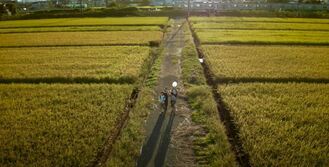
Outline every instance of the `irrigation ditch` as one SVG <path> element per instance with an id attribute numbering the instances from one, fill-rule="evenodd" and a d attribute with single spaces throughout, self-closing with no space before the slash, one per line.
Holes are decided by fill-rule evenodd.
<path id="1" fill-rule="evenodd" d="M 245 151 L 242 145 L 241 138 L 240 140 L 239 134 L 239 130 L 231 114 L 231 112 L 228 108 L 224 103 L 222 98 L 219 92 L 218 91 L 218 84 L 215 79 L 215 76 L 209 67 L 206 60 L 200 65 L 202 65 L 205 78 L 206 78 L 207 83 L 212 89 L 212 93 L 215 100 L 217 104 L 217 109 L 219 113 L 220 119 L 223 123 L 226 130 L 226 134 L 228 137 L 229 142 L 234 153 L 236 158 L 236 160 L 240 166 L 245 167 L 250 167 L 251 165 L 249 159 L 249 155 Z M 196 47 L 197 52 L 200 59 L 204 59 L 204 55 L 202 51 L 200 46 L 200 42 L 191 26 L 191 24 L 188 19 L 189 28 L 192 33 L 193 40 Z"/>

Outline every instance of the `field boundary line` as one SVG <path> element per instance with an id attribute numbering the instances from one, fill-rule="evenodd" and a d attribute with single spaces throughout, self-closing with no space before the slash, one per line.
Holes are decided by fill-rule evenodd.
<path id="1" fill-rule="evenodd" d="M 214 80 L 214 76 L 207 63 L 205 62 L 201 64 L 203 68 L 204 73 L 207 83 L 212 89 L 212 93 L 215 101 L 216 101 L 217 105 L 217 110 L 218 110 L 221 122 L 223 123 L 226 130 L 226 134 L 228 137 L 229 142 L 233 151 L 235 155 L 235 157 L 239 165 L 243 167 L 250 167 L 251 165 L 249 159 L 249 155 L 245 151 L 242 145 L 241 138 L 240 140 L 239 134 L 239 130 L 227 106 L 225 105 L 221 96 L 217 89 L 218 87 L 217 83 Z M 198 55 L 199 58 L 204 58 L 203 52 L 202 51 L 200 47 L 200 42 L 191 26 L 190 21 L 189 23 L 189 27 L 192 33 L 192 35 L 196 48 Z"/>
<path id="2" fill-rule="evenodd" d="M 113 84 L 131 84 L 135 83 L 136 78 L 130 77 L 122 77 L 117 79 L 111 78 L 98 78 L 100 79 L 89 77 L 91 78 L 85 77 L 77 77 L 71 78 L 67 77 L 45 77 L 43 78 L 0 78 L 0 83 L 3 84 L 19 83 L 34 84 L 44 83 L 51 84 L 61 83 L 66 84 L 75 84 L 73 83 L 82 84 L 98 84 L 102 83 Z"/>
<path id="3" fill-rule="evenodd" d="M 218 30 L 216 29 L 221 30 L 267 30 L 272 31 L 270 30 L 285 31 L 313 31 L 328 32 L 329 30 L 325 30 L 313 29 L 277 29 L 273 28 L 269 29 L 255 28 L 194 28 L 192 29 L 203 30 Z"/>
<path id="4" fill-rule="evenodd" d="M 41 33 L 58 32 L 105 32 L 122 31 L 129 31 L 127 32 L 132 31 L 162 31 L 160 30 L 146 30 L 148 29 L 142 30 L 127 30 L 124 29 L 120 30 L 64 30 L 56 31 L 52 30 L 46 31 L 28 31 L 12 32 L 1 32 L 1 31 L 0 29 L 0 34 L 15 34 L 32 33 Z"/>
<path id="5" fill-rule="evenodd" d="M 22 26 L 14 27 L 16 26 L 9 27 L 11 26 L 7 27 L 0 27 L 0 29 L 16 29 L 33 28 L 42 28 L 59 27 L 96 27 L 103 26 L 101 27 L 108 26 L 139 26 L 159 26 L 161 28 L 165 26 L 165 24 L 112 24 L 114 25 L 108 24 L 97 24 L 95 25 L 58 25 L 48 26 L 50 25 L 46 26 Z"/>
<path id="6" fill-rule="evenodd" d="M 217 84 L 221 84 L 221 83 L 225 84 L 238 83 L 311 83 L 324 84 L 328 84 L 329 82 L 329 78 L 262 78 L 248 77 L 244 77 L 238 78 L 240 77 L 234 78 L 226 77 L 222 78 L 218 77 L 214 77 L 214 82 Z"/>
<path id="7" fill-rule="evenodd" d="M 320 43 L 306 42 L 302 43 L 298 42 L 274 42 L 250 41 L 245 42 L 237 41 L 226 41 L 224 42 L 201 42 L 201 44 L 206 45 L 265 45 L 263 46 L 272 45 L 279 45 L 296 46 L 329 46 L 329 42 Z"/>
<path id="8" fill-rule="evenodd" d="M 232 23 L 249 22 L 253 22 L 258 23 L 258 22 L 262 23 L 266 22 L 264 23 L 292 23 L 309 24 L 329 24 L 329 22 L 309 22 L 295 21 L 297 22 L 290 21 L 284 22 L 286 21 L 270 21 L 262 20 L 256 21 L 258 20 L 250 21 L 252 20 L 247 21 L 249 20 L 245 20 L 229 21 L 215 21 L 217 20 L 213 21 L 209 20 L 202 21 L 198 20 L 200 21 L 190 21 L 193 23 L 191 24 L 196 23 L 208 23 L 206 22 L 215 23 Z"/>
<path id="9" fill-rule="evenodd" d="M 0 48 L 22 48 L 39 47 L 85 47 L 90 46 L 88 47 L 93 46 L 150 46 L 150 43 L 143 43 L 135 44 L 137 43 L 133 44 L 135 43 L 129 44 L 119 43 L 116 43 L 112 44 L 86 44 L 70 45 L 71 44 L 65 45 L 29 45 L 13 46 L 0 46 Z"/>

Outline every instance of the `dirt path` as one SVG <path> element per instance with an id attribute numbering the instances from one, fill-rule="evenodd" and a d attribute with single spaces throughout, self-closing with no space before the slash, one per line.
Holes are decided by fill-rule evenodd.
<path id="1" fill-rule="evenodd" d="M 136 166 L 145 167 L 150 167 L 154 166 L 158 167 L 165 166 L 186 166 L 191 167 L 196 166 L 194 154 L 192 149 L 193 133 L 198 127 L 194 125 L 191 120 L 191 112 L 188 107 L 184 94 L 184 90 L 181 79 L 180 80 L 181 72 L 180 61 L 182 48 L 184 47 L 184 34 L 182 26 L 183 24 L 187 24 L 184 19 L 174 19 L 172 27 L 165 36 L 164 49 L 164 59 L 161 68 L 159 83 L 156 89 L 158 95 L 165 87 L 170 88 L 173 81 L 178 81 L 178 91 L 179 95 L 176 106 L 177 109 L 175 113 L 169 106 L 167 111 L 161 114 L 158 106 L 156 112 L 151 113 L 146 123 L 147 133 L 147 137 L 143 146 L 141 155 Z"/>

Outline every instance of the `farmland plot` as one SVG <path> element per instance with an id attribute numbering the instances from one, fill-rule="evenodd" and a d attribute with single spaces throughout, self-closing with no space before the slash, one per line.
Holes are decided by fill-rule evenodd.
<path id="1" fill-rule="evenodd" d="M 220 23 L 216 22 L 197 22 L 193 24 L 193 28 L 196 29 L 244 29 L 265 30 L 292 30 L 323 31 L 329 31 L 329 24 L 313 23 L 296 23 L 266 22 L 224 22 Z"/>
<path id="2" fill-rule="evenodd" d="M 108 32 L 68 32 L 34 33 L 0 34 L 0 46 L 4 47 L 17 46 L 56 46 L 77 45 L 75 46 L 84 45 L 109 45 L 113 44 L 120 45 L 125 45 L 129 44 L 138 45 L 148 45 L 150 41 L 160 41 L 162 38 L 162 32 L 158 31 L 110 31 Z"/>
<path id="3" fill-rule="evenodd" d="M 149 57 L 149 47 L 133 46 L 114 46 L 110 47 L 98 46 L 93 47 L 61 47 L 60 49 L 56 47 L 50 47 L 46 48 L 42 47 L 26 48 L 4 48 L 0 50 L 0 80 L 35 80 L 50 80 L 63 79 L 72 80 L 79 78 L 93 80 L 111 80 L 118 81 L 128 79 L 132 81 L 136 81 L 141 73 L 143 64 Z"/>
<path id="4" fill-rule="evenodd" d="M 126 101 L 129 97 L 132 90 L 133 85 L 115 85 L 101 84 L 81 85 L 77 84 L 73 85 L 63 85 L 59 84 L 45 85 L 7 84 L 9 85 L 0 85 L 0 109 L 1 113 L 0 118 L 0 166 L 85 166 L 94 159 L 97 153 L 107 139 L 110 132 L 115 129 L 118 118 L 124 111 Z"/>
<path id="5" fill-rule="evenodd" d="M 153 25 L 160 26 L 164 25 L 168 22 L 168 18 L 166 17 L 108 17 L 106 18 L 71 18 L 49 19 L 27 20 L 2 21 L 0 23 L 0 28 L 13 28 L 36 27 L 45 27 L 76 26 L 90 26 L 101 25 L 99 26 L 106 25 L 125 25 L 138 26 Z"/>
<path id="6" fill-rule="evenodd" d="M 322 79 L 329 79 L 329 47 L 317 47 L 311 46 L 307 47 L 303 46 L 243 46 L 237 45 L 233 46 L 217 45 L 218 46 L 210 45 L 203 45 L 202 48 L 205 54 L 207 63 L 211 66 L 211 69 L 219 80 L 249 80 L 249 81 L 262 79 L 287 80 L 292 79 L 292 81 L 297 80 L 303 81 L 309 79 L 321 80 Z"/>
<path id="7" fill-rule="evenodd" d="M 329 31 L 304 31 L 272 30 L 227 30 L 217 29 L 205 30 L 197 29 L 196 32 L 198 37 L 202 44 L 262 44 L 288 44 L 321 45 L 329 45 Z"/>
<path id="8" fill-rule="evenodd" d="M 198 22 L 262 22 L 262 23 L 266 22 L 273 23 L 271 22 L 286 23 L 310 23 L 325 24 L 329 24 L 329 19 L 325 19 L 307 18 L 282 18 L 262 17 L 193 17 L 190 19 L 193 23 Z"/>
<path id="9" fill-rule="evenodd" d="M 0 33 L 19 33 L 38 32 L 67 32 L 86 31 L 161 31 L 161 27 L 157 26 L 75 26 L 71 27 L 45 27 L 25 28 L 0 28 Z"/>
<path id="10" fill-rule="evenodd" d="M 239 84 L 219 85 L 219 90 L 225 103 L 233 114 L 234 119 L 240 130 L 240 136 L 242 140 L 244 149 L 250 154 L 250 161 L 253 166 L 329 166 L 329 138 L 328 134 L 329 128 L 329 107 L 328 103 L 329 99 L 329 86 L 326 84 L 307 84 L 303 83 L 299 84 L 294 83 L 286 84 L 268 84 L 259 83 L 255 84 Z"/>

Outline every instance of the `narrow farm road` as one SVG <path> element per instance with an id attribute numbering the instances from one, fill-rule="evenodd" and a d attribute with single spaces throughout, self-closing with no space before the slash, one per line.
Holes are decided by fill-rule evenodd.
<path id="1" fill-rule="evenodd" d="M 193 140 L 193 133 L 198 127 L 194 125 L 191 120 L 191 112 L 188 107 L 184 93 L 184 88 L 180 78 L 181 74 L 181 68 L 180 64 L 181 52 L 184 46 L 184 39 L 183 24 L 187 24 L 185 19 L 179 18 L 173 20 L 171 27 L 165 36 L 164 49 L 164 55 L 161 67 L 160 78 L 156 90 L 158 94 L 166 87 L 171 89 L 172 81 L 178 81 L 178 93 L 179 95 L 176 106 L 176 112 L 169 106 L 167 111 L 163 113 L 160 113 L 161 109 L 159 106 L 156 112 L 151 113 L 146 123 L 147 133 L 147 137 L 144 143 L 141 155 L 136 166 L 145 167 L 150 167 L 157 166 L 155 167 L 170 166 L 186 166 L 191 167 L 196 166 L 195 156 L 192 148 Z"/>

